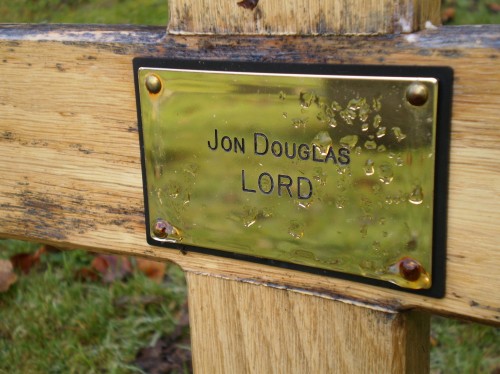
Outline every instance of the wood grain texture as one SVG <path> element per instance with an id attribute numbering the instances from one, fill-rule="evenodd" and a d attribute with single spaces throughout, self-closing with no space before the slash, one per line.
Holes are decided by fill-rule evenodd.
<path id="1" fill-rule="evenodd" d="M 292 0 L 288 1 L 278 0 L 225 0 L 216 2 L 208 0 L 169 0 L 170 18 L 168 32 L 175 34 L 219 34 L 287 35 L 366 35 L 410 32 L 424 29 L 426 24 L 440 25 L 440 0 L 434 0 L 311 0 Z M 256 8 L 241 6 L 256 3 Z"/>
<path id="2" fill-rule="evenodd" d="M 200 275 L 188 274 L 191 331 L 194 368 L 196 373 L 392 373 L 425 373 L 429 371 L 429 315 L 412 312 L 404 313 L 388 313 L 283 290 L 273 290 L 267 287 L 250 287 L 241 283 Z"/>
<path id="3" fill-rule="evenodd" d="M 181 265 L 186 271 L 286 289 L 382 310 L 406 310 L 415 308 L 445 315 L 454 315 L 500 325 L 500 279 L 497 275 L 500 261 L 498 221 L 500 217 L 499 126 L 500 77 L 498 69 L 500 27 L 457 27 L 397 36 L 316 38 L 310 37 L 202 37 L 166 36 L 164 30 L 156 28 L 66 26 L 25 26 L 3 25 L 0 29 L 0 236 L 43 242 L 65 247 L 133 254 L 173 261 Z M 202 60 L 262 61 L 345 64 L 398 64 L 451 66 L 455 71 L 455 83 L 451 140 L 450 188 L 448 218 L 447 291 L 445 299 L 438 300 L 336 279 L 205 255 L 151 247 L 145 241 L 143 200 L 132 64 L 133 56 L 151 56 Z"/>

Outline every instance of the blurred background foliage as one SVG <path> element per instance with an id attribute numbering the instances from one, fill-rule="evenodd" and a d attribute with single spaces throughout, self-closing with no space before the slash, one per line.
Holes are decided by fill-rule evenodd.
<path id="1" fill-rule="evenodd" d="M 168 20 L 168 13 L 167 0 L 9 0 L 4 0 L 0 5 L 0 22 L 45 23 L 81 23 L 104 24 L 133 24 L 156 25 L 166 25 Z M 442 0 L 442 13 L 443 23 L 452 25 L 467 24 L 500 24 L 500 2 L 496 0 Z"/>
<path id="2" fill-rule="evenodd" d="M 102 24 L 133 24 L 156 25 L 166 25 L 168 17 L 168 8 L 166 0 L 11 0 L 7 0 L 0 3 L 0 22 L 19 23 L 79 23 Z"/>

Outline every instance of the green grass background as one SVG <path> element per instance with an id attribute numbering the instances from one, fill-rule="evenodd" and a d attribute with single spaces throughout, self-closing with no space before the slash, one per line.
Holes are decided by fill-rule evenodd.
<path id="1" fill-rule="evenodd" d="M 91 262 L 91 255 L 82 251 L 67 251 L 44 257 L 41 265 L 26 276 L 21 275 L 18 281 L 8 292 L 0 294 L 0 373 L 133 373 L 141 371 L 131 364 L 140 348 L 152 345 L 162 336 L 171 333 L 175 326 L 177 313 L 186 296 L 186 290 L 182 273 L 177 267 L 171 267 L 163 284 L 157 285 L 137 272 L 126 282 L 119 281 L 107 286 L 96 283 L 75 282 L 75 271 Z M 167 2 L 163 0 L 15 0 L 0 2 L 0 22 L 57 23 L 100 23 L 166 25 L 168 17 Z M 498 373 L 500 369 L 500 329 L 478 324 L 437 317 L 432 317 L 432 332 L 431 372 L 436 373 Z M 488 11 L 486 5 L 495 1 L 457 0 L 446 0 L 443 7 L 456 7 L 456 16 L 450 24 L 463 24 L 500 23 L 499 15 Z M 0 241 L 0 258 L 7 258 L 16 253 L 36 250 L 37 245 L 8 240 Z M 132 303 L 124 306 L 116 302 L 124 297 L 149 296 L 157 295 L 163 302 L 159 304 L 145 305 Z"/>

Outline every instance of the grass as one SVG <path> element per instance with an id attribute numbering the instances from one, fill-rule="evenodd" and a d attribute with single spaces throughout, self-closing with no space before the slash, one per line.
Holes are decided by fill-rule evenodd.
<path id="1" fill-rule="evenodd" d="M 16 0 L 14 1 L 5 1 L 0 4 L 0 22 L 15 23 L 64 23 L 121 24 L 141 24 L 166 26 L 168 17 L 168 6 L 166 0 L 41 0 Z"/>
<path id="2" fill-rule="evenodd" d="M 106 286 L 98 282 L 83 282 L 74 279 L 77 270 L 89 264 L 92 256 L 84 251 L 67 251 L 42 256 L 42 263 L 27 275 L 20 275 L 18 281 L 8 292 L 0 294 L 0 373 L 125 373 L 142 372 L 131 364 L 140 348 L 152 345 L 161 337 L 170 335 L 177 324 L 177 316 L 186 297 L 186 291 L 183 274 L 178 268 L 171 266 L 164 283 L 158 284 L 136 271 L 127 281 L 118 281 Z M 0 241 L 0 255 L 4 258 L 17 253 L 35 249 L 35 245 L 9 241 Z M 133 302 L 145 297 L 158 299 L 155 303 Z"/>
<path id="3" fill-rule="evenodd" d="M 498 1 L 490 0 L 444 0 L 442 3 L 442 9 L 453 8 L 455 11 L 455 16 L 446 24 L 453 25 L 480 24 L 500 24 L 500 13 L 495 13 L 487 8 L 489 4 L 498 4 Z"/>
<path id="4" fill-rule="evenodd" d="M 431 371 L 433 374 L 450 373 L 472 373 L 497 374 L 500 369 L 500 329 L 489 326 L 439 317 L 432 317 L 431 334 L 433 347 L 431 351 Z"/>

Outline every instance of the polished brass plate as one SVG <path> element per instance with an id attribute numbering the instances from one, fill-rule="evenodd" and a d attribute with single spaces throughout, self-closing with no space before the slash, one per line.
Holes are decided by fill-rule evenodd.
<path id="1" fill-rule="evenodd" d="M 373 76 L 185 69 L 136 66 L 136 82 L 139 100 L 149 243 L 186 250 L 197 250 L 305 270 L 316 270 L 325 274 L 346 274 L 376 280 L 375 284 L 391 283 L 406 289 L 429 289 L 433 283 L 433 263 L 438 102 L 439 80 L 433 76 Z"/>

